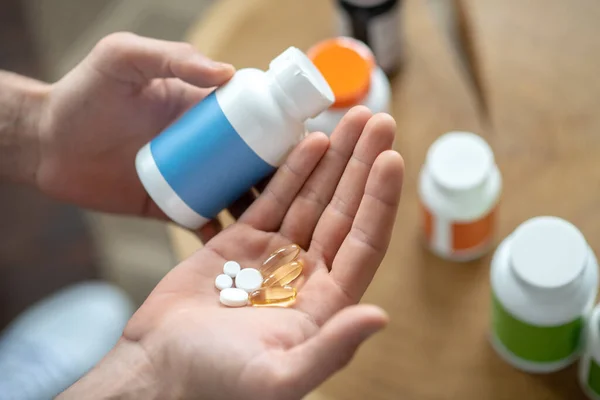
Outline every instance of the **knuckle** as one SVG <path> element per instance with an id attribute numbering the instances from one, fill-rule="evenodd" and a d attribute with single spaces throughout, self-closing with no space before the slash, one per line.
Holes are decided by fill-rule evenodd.
<path id="1" fill-rule="evenodd" d="M 117 49 L 132 42 L 138 36 L 130 32 L 114 32 L 102 38 L 98 43 L 96 47 L 105 50 L 112 50 Z"/>
<path id="2" fill-rule="evenodd" d="M 350 231 L 350 235 L 356 240 L 364 246 L 371 251 L 376 254 L 384 254 L 387 250 L 387 245 L 383 245 L 380 243 L 363 229 L 358 226 L 353 226 Z"/>
<path id="3" fill-rule="evenodd" d="M 191 44 L 187 42 L 181 42 L 178 44 L 182 52 L 187 53 L 195 53 L 196 51 L 195 47 Z"/>
<path id="4" fill-rule="evenodd" d="M 351 210 L 355 208 L 348 203 L 347 200 L 343 199 L 340 195 L 336 193 L 332 198 L 330 204 L 331 208 L 343 216 L 348 218 L 352 220 L 355 216 L 351 214 Z"/>
<path id="5" fill-rule="evenodd" d="M 106 58 L 119 59 L 128 53 L 134 45 L 138 36 L 130 32 L 116 32 L 108 35 L 101 39 L 94 48 L 94 53 L 102 58 Z"/>
<path id="6" fill-rule="evenodd" d="M 198 52 L 195 47 L 191 44 L 186 42 L 173 42 L 170 43 L 167 51 L 171 54 L 173 61 L 177 62 L 177 61 L 189 59 L 189 58 L 194 56 Z"/>

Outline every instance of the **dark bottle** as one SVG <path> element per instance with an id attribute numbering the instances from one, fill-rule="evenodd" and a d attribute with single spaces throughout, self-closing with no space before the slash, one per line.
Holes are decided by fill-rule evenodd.
<path id="1" fill-rule="evenodd" d="M 388 76 L 392 76 L 399 68 L 402 54 L 399 25 L 401 0 L 337 0 L 338 29 L 339 35 L 353 37 L 367 44 L 372 50 L 379 65 Z"/>

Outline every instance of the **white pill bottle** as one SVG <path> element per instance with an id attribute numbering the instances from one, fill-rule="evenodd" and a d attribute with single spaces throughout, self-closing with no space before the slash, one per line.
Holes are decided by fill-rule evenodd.
<path id="1" fill-rule="evenodd" d="M 581 232 L 571 223 L 563 219 L 550 216 L 543 216 L 530 219 L 522 224 L 500 244 L 493 257 L 490 276 L 492 293 L 491 312 L 491 344 L 500 357 L 516 368 L 530 373 L 549 373 L 562 369 L 577 360 L 582 349 L 586 317 L 594 305 L 598 284 L 598 266 L 596 258 Z"/>
<path id="2" fill-rule="evenodd" d="M 600 400 L 600 305 L 595 307 L 589 316 L 586 321 L 586 336 L 584 342 L 584 352 L 579 363 L 579 382 L 582 389 L 588 397 L 593 400 Z"/>
<path id="3" fill-rule="evenodd" d="M 469 132 L 448 132 L 437 139 L 430 147 L 420 174 L 419 190 L 422 220 L 422 233 L 427 246 L 432 252 L 442 258 L 454 261 L 468 261 L 479 257 L 489 250 L 492 244 L 495 229 L 496 213 L 502 187 L 501 176 L 490 147 L 481 137 Z"/>
<path id="4" fill-rule="evenodd" d="M 389 112 L 391 97 L 391 90 L 389 81 L 382 69 L 377 65 L 372 52 L 365 44 L 352 38 L 344 37 L 335 37 L 316 44 L 307 51 L 308 56 L 328 82 L 334 93 L 335 101 L 330 108 L 306 122 L 307 131 L 319 131 L 330 135 L 339 122 L 349 109 L 358 105 L 364 105 L 374 113 L 383 112 Z"/>
<path id="5" fill-rule="evenodd" d="M 139 151 L 136 158 L 137 173 L 145 189 L 157 205 L 175 222 L 190 229 L 196 229 L 202 226 L 258 182 L 276 169 L 305 134 L 305 121 L 328 108 L 335 100 L 332 90 L 318 70 L 306 55 L 295 47 L 291 47 L 271 61 L 267 72 L 251 68 L 238 70 L 230 81 L 217 89 L 189 110 Z"/>

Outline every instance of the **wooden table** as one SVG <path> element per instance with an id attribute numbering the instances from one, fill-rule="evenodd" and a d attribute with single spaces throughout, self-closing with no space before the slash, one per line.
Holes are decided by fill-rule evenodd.
<path id="1" fill-rule="evenodd" d="M 494 148 L 505 182 L 497 242 L 527 218 L 548 213 L 569 219 L 581 229 L 597 253 L 600 248 L 600 142 L 600 3 L 594 0 L 464 0 L 455 2 L 407 0 L 403 9 L 401 33 L 405 42 L 405 65 L 393 83 L 393 113 L 398 125 L 396 147 L 406 159 L 406 179 L 392 245 L 364 301 L 382 305 L 392 316 L 390 327 L 363 346 L 350 366 L 321 386 L 315 396 L 331 399 L 401 399 L 405 400 L 462 399 L 582 399 L 573 368 L 544 377 L 519 372 L 499 360 L 488 343 L 489 305 L 489 256 L 471 264 L 454 264 L 442 261 L 424 251 L 419 243 L 419 225 L 416 188 L 418 173 L 427 149 L 434 139 L 448 130 L 471 130 L 484 136 Z M 334 34 L 332 1 L 319 0 L 220 0 L 200 23 L 190 31 L 188 39 L 208 56 L 240 66 L 266 67 L 269 60 L 290 44 L 305 49 L 318 40 Z M 173 228 L 174 245 L 182 258 L 201 246 L 192 234 Z M 455 3 L 459 25 L 455 25 L 448 10 Z"/>

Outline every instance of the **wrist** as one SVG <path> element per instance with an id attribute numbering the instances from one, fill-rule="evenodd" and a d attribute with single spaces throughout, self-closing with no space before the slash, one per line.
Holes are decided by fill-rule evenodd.
<path id="1" fill-rule="evenodd" d="M 152 361 L 143 347 L 137 342 L 121 339 L 118 343 L 103 360 L 82 378 L 56 398 L 56 400 L 92 400 L 117 399 L 121 400 L 138 399 L 169 399 L 174 397 L 167 393 Z"/>
<path id="2" fill-rule="evenodd" d="M 35 184 L 35 178 L 39 164 L 40 157 L 39 122 L 50 87 L 48 84 L 12 73 L 0 71 L 0 179 L 21 183 Z"/>

